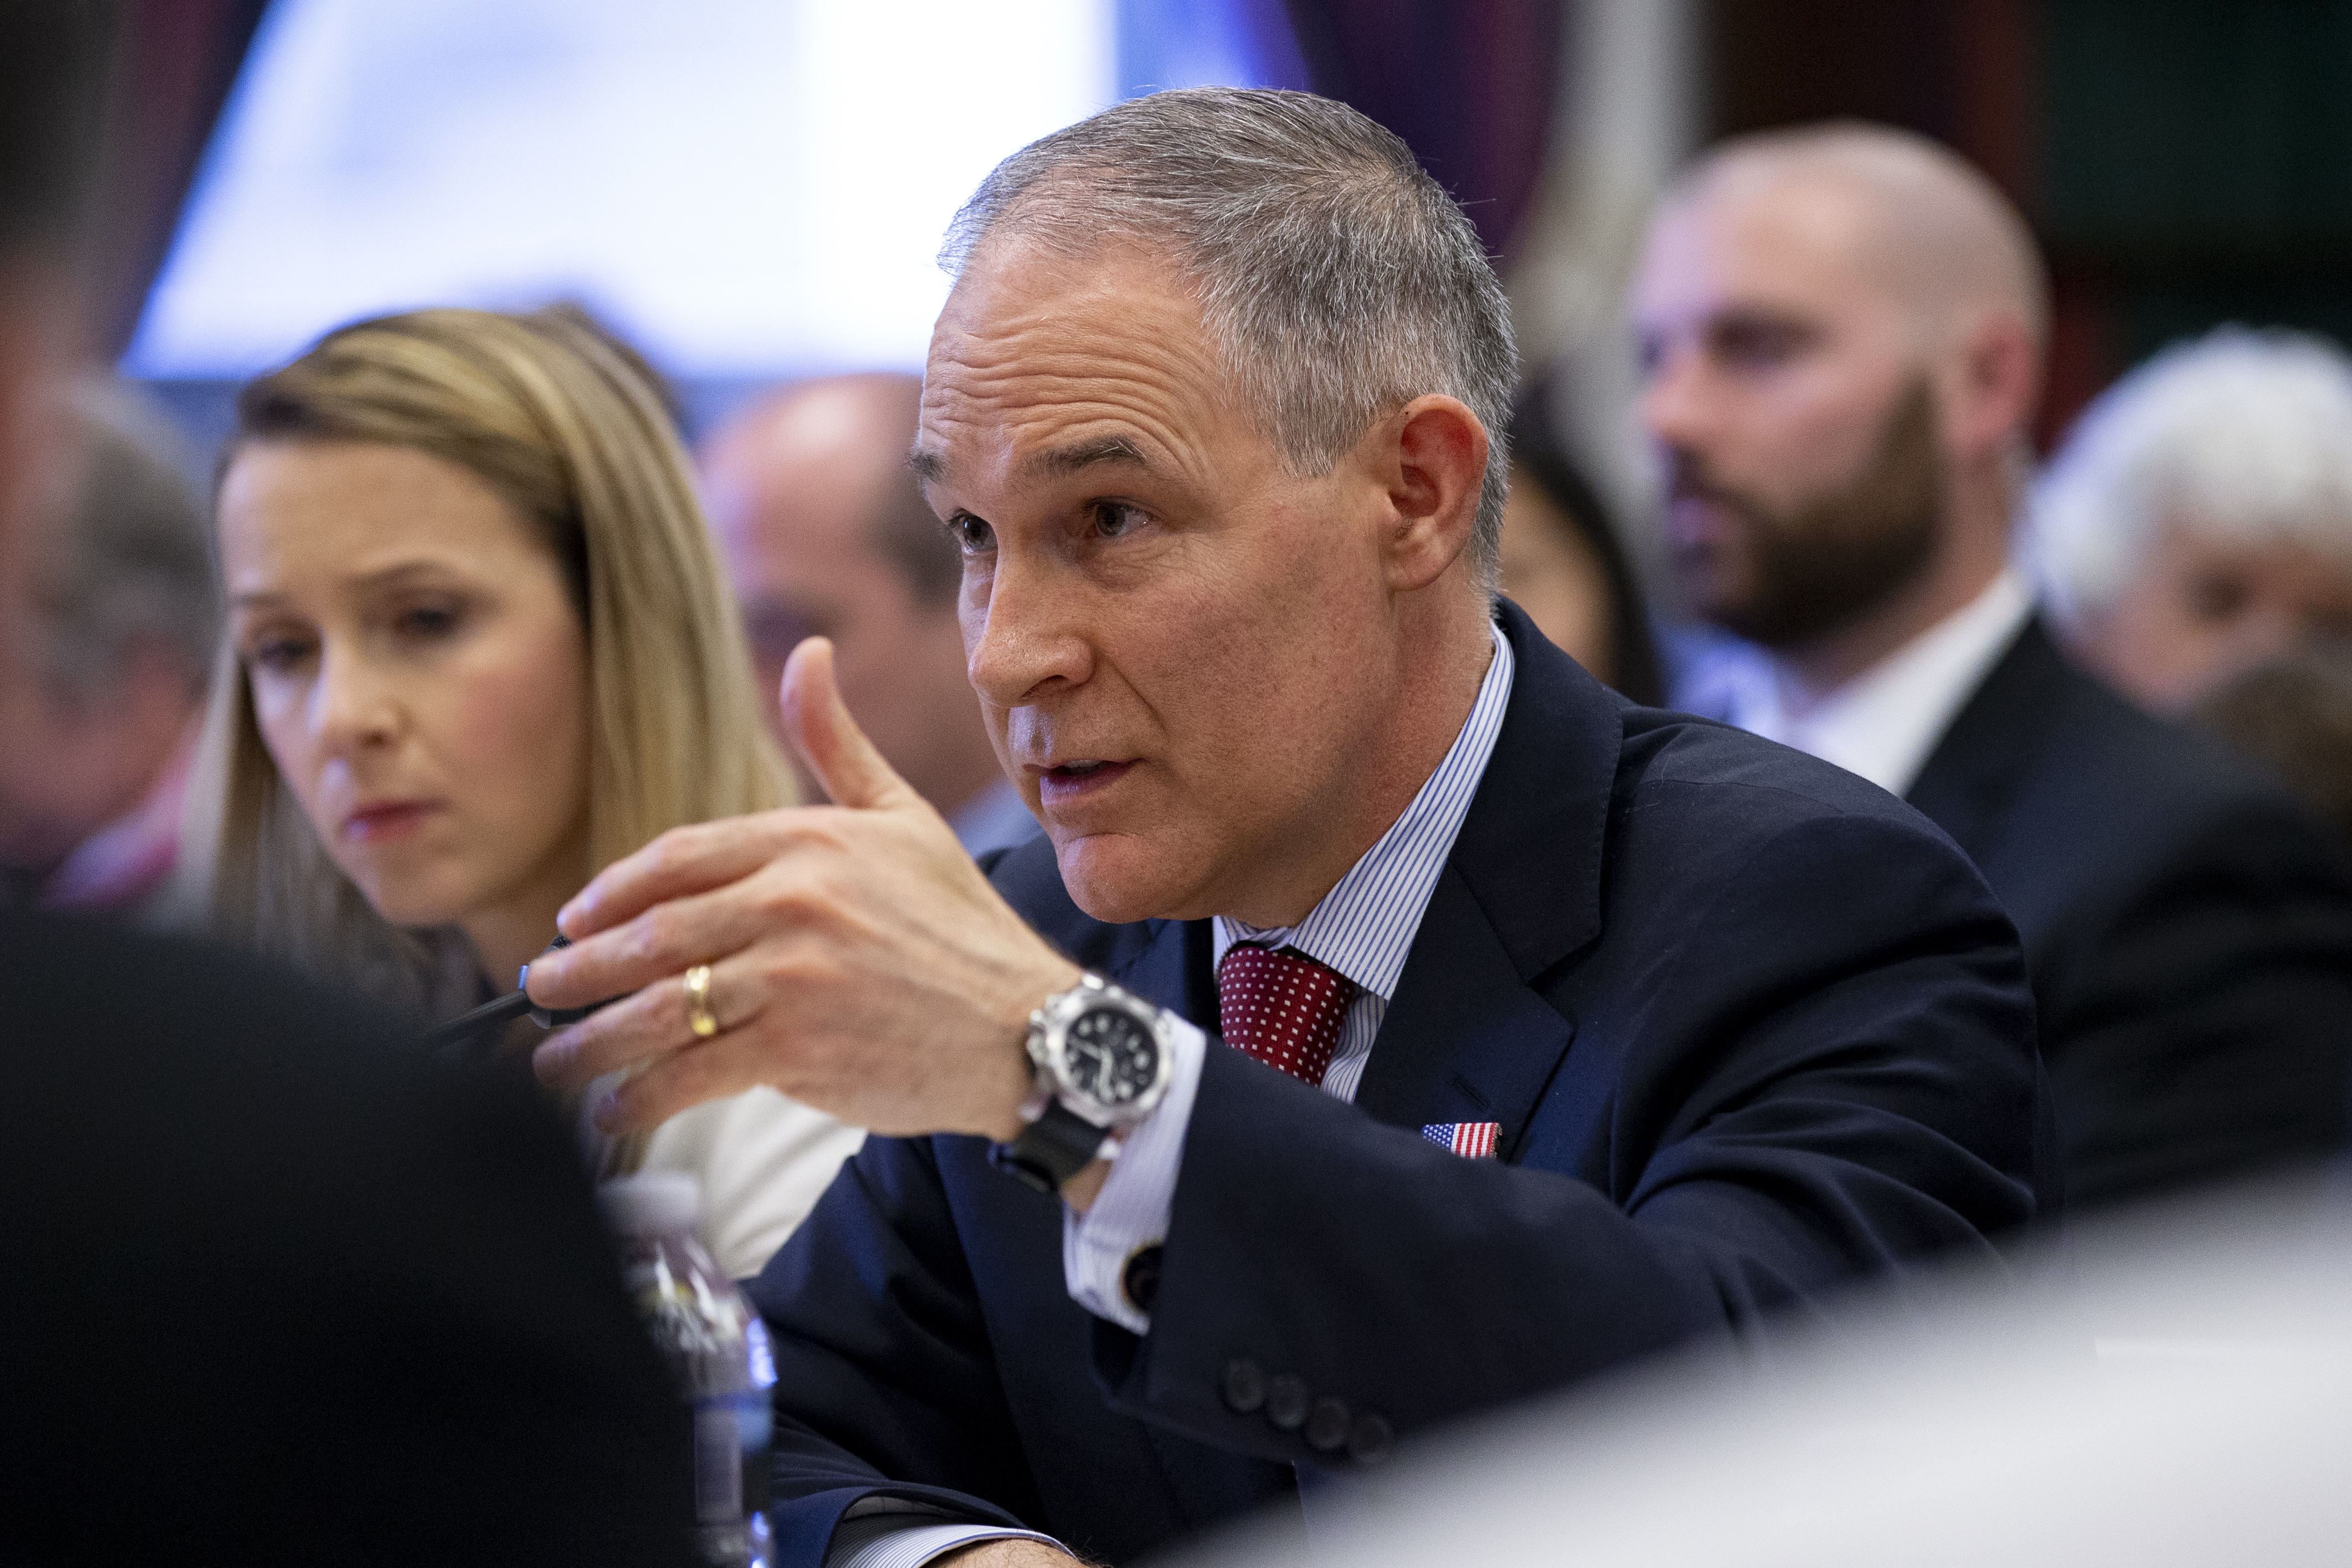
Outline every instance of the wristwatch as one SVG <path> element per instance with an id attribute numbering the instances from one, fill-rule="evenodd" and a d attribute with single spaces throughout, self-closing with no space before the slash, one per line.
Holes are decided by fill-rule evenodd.
<path id="1" fill-rule="evenodd" d="M 1021 1112 L 1027 1127 L 1013 1142 L 991 1144 L 991 1163 L 1044 1193 L 1054 1194 L 1092 1161 L 1116 1152 L 1118 1135 L 1147 1116 L 1164 1095 L 1171 1070 L 1170 1014 L 1089 973 L 1077 985 L 1052 996 L 1032 1015 L 1024 1044 L 1034 1072 L 1032 1091 Z"/>

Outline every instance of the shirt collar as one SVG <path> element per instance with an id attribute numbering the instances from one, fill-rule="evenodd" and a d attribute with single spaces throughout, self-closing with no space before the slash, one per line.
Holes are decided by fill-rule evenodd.
<path id="1" fill-rule="evenodd" d="M 1296 949 L 1345 975 L 1365 991 L 1391 1000 L 1426 905 L 1455 841 L 1497 739 L 1513 679 L 1515 655 L 1499 628 L 1490 626 L 1494 652 L 1467 719 L 1448 752 L 1399 818 L 1296 927 L 1267 930 L 1220 915 L 1213 921 L 1214 961 L 1238 942 Z"/>
<path id="2" fill-rule="evenodd" d="M 1787 685 L 1767 663 L 1730 688 L 1730 719 L 1735 724 L 1843 767 L 1898 795 L 1908 790 L 1958 711 L 2032 615 L 2031 595 L 2018 572 L 2008 568 L 1972 601 L 1853 679 L 1801 710 L 1789 706 Z"/>

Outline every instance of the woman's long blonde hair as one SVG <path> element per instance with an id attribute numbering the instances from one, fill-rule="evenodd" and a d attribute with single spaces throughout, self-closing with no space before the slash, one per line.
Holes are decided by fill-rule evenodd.
<path id="1" fill-rule="evenodd" d="M 412 448 L 460 465 L 489 482 L 543 538 L 562 565 L 586 628 L 590 690 L 589 876 L 671 827 L 790 804 L 790 778 L 761 720 L 738 613 L 725 587 L 674 427 L 640 361 L 575 311 L 519 315 L 438 309 L 361 322 L 332 331 L 294 362 L 245 387 L 222 470 L 248 442 L 355 441 Z M 442 1012 L 471 1002 L 478 988 L 468 949 L 451 933 L 403 931 L 382 920 L 329 858 L 266 750 L 235 644 L 224 638 L 188 804 L 184 891 L 214 932 L 399 1004 Z"/>

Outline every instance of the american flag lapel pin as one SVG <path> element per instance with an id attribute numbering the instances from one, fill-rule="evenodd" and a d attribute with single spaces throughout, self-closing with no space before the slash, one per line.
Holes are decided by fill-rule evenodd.
<path id="1" fill-rule="evenodd" d="M 1426 1124 L 1422 1132 L 1425 1139 L 1459 1155 L 1475 1159 L 1495 1157 L 1500 1125 L 1492 1121 Z"/>

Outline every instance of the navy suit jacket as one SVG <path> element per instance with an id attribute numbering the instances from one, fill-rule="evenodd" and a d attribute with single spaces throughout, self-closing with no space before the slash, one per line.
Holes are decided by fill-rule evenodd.
<path id="1" fill-rule="evenodd" d="M 1494 752 L 1417 934 L 1354 1103 L 1343 1103 L 1212 1043 L 1199 1086 L 1148 1336 L 1091 1318 L 1065 1291 L 1061 1205 L 989 1167 L 978 1139 L 871 1139 L 751 1289 L 777 1344 L 779 1561 L 816 1564 L 844 1509 L 877 1493 L 923 1500 L 972 1518 L 1019 1521 L 1116 1563 L 1294 1490 L 1294 1473 L 1349 1468 L 1247 1397 L 1255 1370 L 1413 1435 L 1933 1255 L 1989 1251 L 1988 1238 L 2030 1219 L 2047 1184 L 2043 1091 L 2016 934 L 1965 856 L 1912 809 L 1838 770 L 1721 725 L 1630 705 L 1598 684 L 1504 605 L 1517 673 Z M 1209 921 L 1100 924 L 1071 904 L 1045 841 L 1011 852 L 992 874 L 1013 905 L 1076 961 L 1215 1028 Z M 1423 1139 L 1427 1122 L 1496 1121 L 1501 1158 L 1473 1162 Z"/>
<path id="2" fill-rule="evenodd" d="M 2322 825 L 2283 790 L 2212 741 L 2151 719 L 2066 663 L 2037 623 L 2026 627 L 1951 723 L 1907 796 L 1973 857 L 2021 929 L 2061 1129 L 2068 1205 L 2080 1208 L 2326 1157 L 2342 1148 L 2352 1067 L 2352 871 Z"/>

